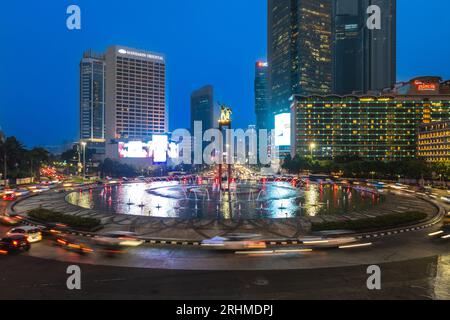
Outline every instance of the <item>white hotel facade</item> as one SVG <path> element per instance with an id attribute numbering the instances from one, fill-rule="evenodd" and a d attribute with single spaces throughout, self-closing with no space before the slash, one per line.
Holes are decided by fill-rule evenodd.
<path id="1" fill-rule="evenodd" d="M 108 142 L 112 140 L 129 139 L 143 140 L 148 139 L 154 134 L 163 134 L 168 132 L 168 118 L 166 92 L 166 64 L 164 55 L 120 46 L 111 46 L 107 51 L 105 56 L 106 64 L 106 138 Z"/>

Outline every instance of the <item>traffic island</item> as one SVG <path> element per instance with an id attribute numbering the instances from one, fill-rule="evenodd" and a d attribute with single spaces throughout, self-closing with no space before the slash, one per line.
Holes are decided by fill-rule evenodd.
<path id="1" fill-rule="evenodd" d="M 430 201 L 413 195 L 397 194 L 385 194 L 386 201 L 381 204 L 365 210 L 356 211 L 343 215 L 332 215 L 304 216 L 286 219 L 188 219 L 136 216 L 103 212 L 95 209 L 88 209 L 70 204 L 65 200 L 68 193 L 54 192 L 48 192 L 40 195 L 22 199 L 16 202 L 11 208 L 12 213 L 19 214 L 27 218 L 34 218 L 26 213 L 36 209 L 47 210 L 58 213 L 63 213 L 65 217 L 73 216 L 77 220 L 86 218 L 100 223 L 103 232 L 126 231 L 134 232 L 147 239 L 168 239 L 198 241 L 218 236 L 235 233 L 257 234 L 266 239 L 297 239 L 314 231 L 343 229 L 358 232 L 372 231 L 416 224 L 425 221 L 430 221 L 439 215 L 439 208 Z"/>

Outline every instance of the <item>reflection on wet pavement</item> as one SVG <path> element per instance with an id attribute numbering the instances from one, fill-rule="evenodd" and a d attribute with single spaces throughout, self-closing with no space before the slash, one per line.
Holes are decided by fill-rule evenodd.
<path id="1" fill-rule="evenodd" d="M 250 183 L 242 183 L 235 185 L 230 191 L 221 191 L 217 185 L 207 185 L 203 184 L 195 185 L 176 182 L 157 182 L 150 184 L 137 184 L 112 186 L 81 192 L 74 192 L 68 195 L 67 202 L 88 209 L 94 209 L 107 213 L 118 213 L 143 216 L 196 219 L 205 218 L 216 218 L 229 219 L 236 217 L 243 219 L 249 219 L 268 218 L 272 219 L 302 216 L 309 216 L 345 214 L 355 210 L 362 210 L 376 205 L 383 201 L 383 197 L 369 192 L 359 191 L 343 186 L 309 184 L 303 188 L 296 188 L 285 182 L 277 182 L 264 184 Z"/>

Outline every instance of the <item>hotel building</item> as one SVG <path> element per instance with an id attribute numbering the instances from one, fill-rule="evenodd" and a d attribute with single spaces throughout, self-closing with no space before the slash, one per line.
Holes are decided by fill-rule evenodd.
<path id="1" fill-rule="evenodd" d="M 106 117 L 106 139 L 111 140 L 127 139 L 132 140 L 143 140 L 148 139 L 154 134 L 162 134 L 168 132 L 168 126 L 166 96 L 166 70 L 165 57 L 161 54 L 119 46 L 113 46 L 108 49 L 106 55 L 106 104 L 107 108 Z"/>
<path id="2" fill-rule="evenodd" d="M 419 126 L 418 133 L 418 148 L 417 153 L 418 157 L 423 159 L 429 162 L 445 162 L 450 161 L 450 120 L 445 121 L 425 124 Z"/>
<path id="3" fill-rule="evenodd" d="M 364 159 L 373 160 L 398 160 L 415 157 L 417 152 L 417 129 L 419 125 L 448 120 L 450 116 L 450 94 L 446 93 L 445 82 L 440 83 L 437 77 L 422 77 L 396 87 L 394 91 L 375 96 L 367 95 L 358 95 L 338 96 L 334 95 L 320 96 L 294 96 L 291 110 L 292 132 L 292 156 L 298 155 L 304 157 L 311 155 L 317 160 L 328 160 L 341 156 L 356 155 Z"/>

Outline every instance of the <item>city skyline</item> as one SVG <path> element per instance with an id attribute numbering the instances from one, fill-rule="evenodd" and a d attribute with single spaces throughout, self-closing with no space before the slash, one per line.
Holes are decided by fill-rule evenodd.
<path id="1" fill-rule="evenodd" d="M 113 1 L 65 0 L 52 3 L 35 2 L 7 2 L 0 14 L 0 66 L 0 272 L 5 290 L 0 290 L 0 300 L 171 300 L 169 308 L 157 301 L 163 313 L 181 318 L 251 317 L 285 319 L 298 308 L 297 300 L 450 300 L 450 57 L 448 1 L 390 0 L 269 0 Z M 278 306 L 280 301 L 293 301 L 285 307 Z"/>
<path id="2" fill-rule="evenodd" d="M 168 99 L 170 119 L 170 130 L 182 127 L 189 128 L 189 101 L 191 92 L 206 83 L 213 84 L 218 93 L 217 100 L 232 105 L 236 117 L 237 127 L 244 127 L 255 123 L 253 87 L 255 61 L 266 58 L 266 3 L 261 1 L 249 1 L 242 5 L 236 1 L 211 4 L 200 0 L 187 5 L 186 11 L 176 9 L 169 21 L 164 23 L 156 36 L 151 28 L 130 34 L 130 28 L 134 30 L 146 27 L 146 22 L 135 22 L 130 27 L 124 21 L 119 24 L 123 31 L 115 25 L 99 28 L 102 19 L 121 16 L 118 7 L 104 8 L 97 5 L 80 2 L 83 9 L 83 30 L 70 33 L 64 27 L 65 17 L 64 12 L 65 6 L 61 5 L 61 15 L 57 6 L 46 13 L 46 20 L 33 38 L 19 36 L 27 31 L 31 21 L 19 26 L 8 17 L 2 17 L 0 24 L 2 33 L 13 29 L 20 41 L 5 34 L 11 49 L 0 53 L 0 59 L 24 62 L 19 66 L 13 63 L 6 65 L 0 77 L 4 107 L 0 108 L 0 122 L 7 135 L 16 135 L 29 146 L 59 144 L 64 140 L 77 140 L 79 126 L 78 65 L 81 54 L 91 48 L 95 51 L 104 51 L 108 46 L 117 44 L 164 53 L 168 60 Z M 440 33 L 429 35 L 425 40 L 420 34 L 426 30 L 419 29 L 412 35 L 408 28 L 409 24 L 419 20 L 415 18 L 422 15 L 421 23 L 429 28 L 444 29 L 447 22 L 439 17 L 443 5 L 433 0 L 428 7 L 418 12 L 401 1 L 398 5 L 398 81 L 422 75 L 436 75 L 450 79 L 449 70 L 439 68 L 445 61 L 430 58 L 423 59 L 424 54 L 445 59 L 450 49 L 448 44 L 437 41 Z M 202 25 L 189 25 L 185 31 L 187 38 L 183 39 L 169 23 L 175 19 L 183 22 L 190 13 L 196 14 L 196 22 L 207 16 L 211 31 L 205 31 Z M 235 23 L 213 23 L 221 20 L 207 13 L 221 11 L 224 16 L 239 13 Z M 22 11 L 24 16 L 34 13 L 34 3 L 25 9 L 8 3 L 11 11 Z M 33 51 L 33 59 L 26 60 L 28 47 L 40 47 L 44 49 Z M 55 43 L 46 42 L 43 36 L 53 30 Z M 174 4 L 158 4 L 162 10 L 174 9 Z M 434 44 L 435 52 L 428 52 L 424 41 Z M 31 133 L 35 121 L 42 132 Z M 235 50 L 221 50 L 222 43 L 226 43 Z M 101 15 L 97 26 L 93 12 Z M 202 35 L 207 37 L 208 41 L 199 42 Z M 28 91 L 25 96 L 19 92 L 24 90 Z M 247 21 L 255 22 L 249 27 Z M 22 77 L 26 70 L 28 77 Z M 125 11 L 133 9 L 125 6 Z M 227 38 L 219 37 L 226 33 Z M 48 136 L 50 129 L 54 134 Z M 412 8 L 418 8 L 411 3 Z"/>

